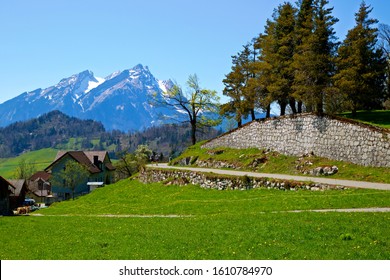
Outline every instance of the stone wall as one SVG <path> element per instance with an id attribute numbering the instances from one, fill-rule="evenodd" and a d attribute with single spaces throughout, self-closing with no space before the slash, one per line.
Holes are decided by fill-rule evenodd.
<path id="1" fill-rule="evenodd" d="M 336 160 L 346 161 L 365 166 L 390 167 L 390 130 L 376 127 L 337 117 L 324 116 L 320 116 L 312 114 L 302 114 L 298 115 L 292 115 L 276 118 L 257 120 L 245 125 L 242 127 L 222 135 L 204 144 L 202 147 L 207 148 L 223 147 L 240 148 L 248 148 L 253 147 L 269 149 L 283 154 L 299 156 L 303 154 L 312 153 L 318 156 Z"/>
<path id="2" fill-rule="evenodd" d="M 189 185 L 187 184 L 199 185 L 201 188 L 223 190 L 246 190 L 256 188 L 260 188 L 284 190 L 288 190 L 292 191 L 303 190 L 318 191 L 332 189 L 342 190 L 347 188 L 340 186 L 336 186 L 310 182 L 301 182 L 286 180 L 282 180 L 266 178 L 254 178 L 246 176 L 241 177 L 217 175 L 190 171 L 153 169 L 148 168 L 140 173 L 138 177 L 139 180 L 144 183 L 162 182 L 168 185 L 174 184 L 177 185 Z"/>

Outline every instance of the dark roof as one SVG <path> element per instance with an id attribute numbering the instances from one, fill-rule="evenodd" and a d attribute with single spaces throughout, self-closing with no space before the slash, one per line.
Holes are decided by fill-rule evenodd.
<path id="1" fill-rule="evenodd" d="M 15 190 L 13 194 L 13 196 L 20 196 L 21 192 L 24 186 L 25 188 L 27 187 L 26 184 L 26 180 L 22 179 L 18 179 L 16 180 L 8 180 L 15 188 Z"/>
<path id="2" fill-rule="evenodd" d="M 17 188 L 11 184 L 13 183 L 10 183 L 8 180 L 4 179 L 1 175 L 0 178 L 0 185 L 5 185 L 9 186 L 15 190 Z"/>
<path id="3" fill-rule="evenodd" d="M 79 163 L 85 165 L 90 173 L 97 173 L 101 172 L 101 170 L 91 162 L 84 152 L 80 151 L 71 151 L 67 153 L 72 157 Z"/>
<path id="4" fill-rule="evenodd" d="M 105 163 L 106 168 L 111 171 L 115 170 L 116 169 L 112 164 L 111 162 L 107 162 L 109 163 Z"/>
<path id="5" fill-rule="evenodd" d="M 46 189 L 42 190 L 36 189 L 32 190 L 31 190 L 34 194 L 35 195 L 38 197 L 45 197 L 51 194 L 50 190 Z"/>
<path id="6" fill-rule="evenodd" d="M 41 178 L 42 180 L 47 181 L 49 180 L 51 176 L 52 175 L 45 171 L 39 171 L 37 172 L 30 177 L 30 181 L 35 181 Z"/>
<path id="7" fill-rule="evenodd" d="M 97 156 L 99 161 L 105 164 L 106 168 L 109 170 L 115 170 L 115 167 L 112 165 L 107 152 L 103 151 L 59 151 L 53 163 L 46 168 L 45 170 L 49 170 L 53 165 L 67 155 L 71 157 L 79 163 L 85 165 L 90 173 L 95 174 L 93 173 L 98 173 L 102 171 L 99 167 L 94 164 L 94 156 Z"/>

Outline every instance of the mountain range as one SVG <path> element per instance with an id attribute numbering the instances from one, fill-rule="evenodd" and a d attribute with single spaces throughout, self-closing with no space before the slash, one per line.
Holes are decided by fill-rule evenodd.
<path id="1" fill-rule="evenodd" d="M 104 78 L 95 77 L 92 71 L 87 70 L 63 79 L 56 85 L 43 89 L 38 89 L 23 93 L 16 97 L 0 104 L 0 127 L 6 126 L 17 121 L 22 121 L 38 117 L 54 110 L 58 110 L 68 115 L 82 119 L 90 119 L 101 122 L 107 130 L 136 131 L 160 124 L 166 119 L 181 119 L 183 115 L 179 108 L 154 107 L 149 101 L 150 96 L 159 99 L 165 98 L 167 90 L 174 85 L 170 80 L 165 81 L 156 79 L 152 74 L 147 66 L 139 64 L 130 69 L 115 72 Z"/>

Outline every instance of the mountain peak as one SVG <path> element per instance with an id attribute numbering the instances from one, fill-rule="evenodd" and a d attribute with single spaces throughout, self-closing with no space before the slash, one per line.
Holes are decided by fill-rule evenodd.
<path id="1" fill-rule="evenodd" d="M 97 82 L 97 80 L 94 76 L 93 72 L 89 70 L 85 70 L 77 74 L 73 74 L 73 75 L 67 78 L 62 79 L 55 87 L 58 88 L 62 88 L 67 87 L 73 85 L 75 85 L 79 83 L 88 84 L 89 81 L 92 81 Z"/>
<path id="2" fill-rule="evenodd" d="M 149 71 L 149 70 L 148 66 L 145 66 L 145 67 L 141 64 L 137 64 L 137 65 L 130 69 L 130 70 L 139 71 L 145 71 L 143 70 Z"/>
<path id="3" fill-rule="evenodd" d="M 115 129 L 126 131 L 143 129 L 156 124 L 160 120 L 160 116 L 173 116 L 179 113 L 169 108 L 156 108 L 148 102 L 150 95 L 156 93 L 162 98 L 166 92 L 173 84 L 169 81 L 161 81 L 155 78 L 146 65 L 138 64 L 131 69 L 115 72 L 105 78 L 96 78 L 91 70 L 86 70 L 63 79 L 57 84 L 47 88 L 25 93 L 5 103 L 0 105 L 0 127 L 14 122 L 36 117 L 52 110 L 58 110 L 70 116 L 97 120 L 102 122 L 108 130 Z"/>

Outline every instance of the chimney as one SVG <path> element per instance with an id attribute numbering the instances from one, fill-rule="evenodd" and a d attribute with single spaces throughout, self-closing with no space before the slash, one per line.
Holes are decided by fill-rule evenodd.
<path id="1" fill-rule="evenodd" d="M 93 162 L 95 166 L 99 167 L 99 160 L 97 155 L 94 155 L 93 158 Z"/>

